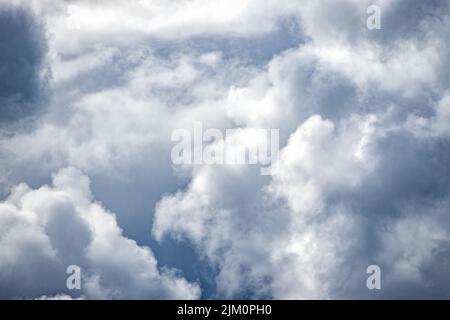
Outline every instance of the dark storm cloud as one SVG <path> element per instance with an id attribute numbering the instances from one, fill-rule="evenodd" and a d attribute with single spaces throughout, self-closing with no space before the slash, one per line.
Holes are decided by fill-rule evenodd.
<path id="1" fill-rule="evenodd" d="M 39 105 L 45 97 L 46 78 L 46 73 L 44 67 L 44 62 L 46 51 L 46 46 L 44 33 L 42 24 L 30 11 L 23 7 L 6 5 L 0 5 L 0 122 L 2 123 L 30 116 L 36 112 Z"/>

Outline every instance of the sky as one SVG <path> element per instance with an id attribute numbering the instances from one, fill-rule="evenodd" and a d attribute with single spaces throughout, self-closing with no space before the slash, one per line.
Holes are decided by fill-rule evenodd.
<path id="1" fill-rule="evenodd" d="M 107 0 L 0 0 L 0 299 L 450 299 L 450 11 L 448 0 Z M 171 133 L 180 129 L 190 130 L 197 123 L 222 131 L 239 128 L 243 143 L 251 147 L 259 143 L 251 133 L 253 128 L 279 131 L 279 155 L 271 175 L 261 175 L 257 165 L 173 165 Z M 67 287 L 67 268 L 70 264 L 81 267 L 81 288 L 74 290 Z M 381 289 L 369 290 L 366 284 L 370 264 L 381 269 Z M 367 28 L 368 6 L 380 7 L 381 29 Z"/>

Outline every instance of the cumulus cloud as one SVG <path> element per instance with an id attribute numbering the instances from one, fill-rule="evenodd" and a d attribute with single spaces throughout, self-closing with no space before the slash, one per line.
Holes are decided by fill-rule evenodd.
<path id="1" fill-rule="evenodd" d="M 41 21 L 28 10 L 22 6 L 10 5 L 11 4 L 0 5 L 0 66 L 0 76 L 2 80 L 0 84 L 0 120 L 3 125 L 10 121 L 28 117 L 33 114 L 41 107 L 46 96 L 46 91 L 48 72 L 46 68 L 46 49 L 45 35 Z"/>
<path id="2" fill-rule="evenodd" d="M 117 43 L 132 43 L 140 40 L 143 36 L 161 39 L 172 39 L 176 40 L 185 38 L 216 35 L 225 36 L 238 36 L 249 37 L 270 32 L 278 26 L 279 19 L 287 15 L 293 15 L 298 5 L 287 1 L 280 1 L 266 0 L 261 7 L 258 1 L 250 0 L 238 1 L 234 0 L 228 1 L 219 0 L 213 3 L 203 0 L 175 1 L 137 1 L 127 4 L 120 1 L 98 1 L 94 2 L 81 0 L 68 2 L 65 15 L 52 16 L 50 22 L 53 28 L 64 35 L 76 33 L 72 44 L 64 40 L 64 37 L 56 39 L 58 48 L 63 51 L 79 50 L 80 46 L 87 46 L 100 36 L 105 41 Z M 115 22 L 122 21 L 120 26 Z"/>
<path id="3" fill-rule="evenodd" d="M 32 191 L 25 183 L 16 186 L 9 197 L 0 204 L 0 224 L 1 228 L 0 253 L 0 282 L 2 298 L 52 298 L 83 297 L 96 299 L 129 298 L 149 299 L 154 298 L 182 298 L 191 299 L 199 296 L 200 291 L 197 285 L 188 282 L 177 274 L 175 270 L 159 269 L 153 254 L 149 248 L 140 246 L 134 241 L 123 236 L 113 213 L 109 212 L 92 199 L 89 187 L 89 179 L 77 169 L 71 167 L 61 170 L 53 176 L 53 186 L 45 185 Z M 81 289 L 73 293 L 66 286 L 66 268 L 71 265 L 76 265 L 81 268 L 82 280 Z"/>
<path id="4" fill-rule="evenodd" d="M 51 69 L 45 113 L 28 129 L 2 133 L 0 140 L 0 191 L 4 198 L 0 220 L 1 235 L 0 262 L 2 297 L 64 298 L 71 294 L 64 289 L 65 264 L 80 264 L 85 271 L 81 298 L 199 298 L 201 285 L 203 297 L 346 298 L 446 298 L 449 294 L 449 217 L 450 109 L 448 85 L 450 10 L 447 1 L 366 0 L 294 1 L 138 1 L 126 4 L 121 1 L 32 1 L 3 1 L 21 7 L 10 26 L 23 41 L 11 48 L 6 70 L 23 54 L 24 71 L 18 73 L 12 89 L 0 97 L 39 96 L 38 70 L 45 59 Z M 205 128 L 240 129 L 242 143 L 250 147 L 259 143 L 251 137 L 252 128 L 280 129 L 280 156 L 271 176 L 261 176 L 257 166 L 207 165 L 176 167 L 170 162 L 171 134 L 174 129 L 192 130 L 194 121 L 202 121 Z M 382 291 L 370 291 L 365 287 L 366 269 L 372 263 L 382 267 Z M 374 2 L 381 7 L 382 30 L 366 29 L 366 7 Z M 33 33 L 29 25 L 42 20 L 45 37 Z M 195 264 L 178 257 L 190 248 Z M 22 44 L 40 50 L 17 54 Z M 190 276 L 188 282 L 170 266 L 177 266 Z"/>

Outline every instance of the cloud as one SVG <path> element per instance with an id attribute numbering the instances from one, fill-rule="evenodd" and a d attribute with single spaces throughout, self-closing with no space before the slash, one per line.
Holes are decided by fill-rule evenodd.
<path id="1" fill-rule="evenodd" d="M 265 1 L 262 7 L 258 1 L 251 0 L 237 1 L 224 1 L 220 0 L 213 3 L 203 0 L 175 1 L 138 1 L 127 4 L 116 1 L 70 1 L 65 8 L 66 15 L 52 15 L 50 21 L 53 30 L 57 30 L 61 36 L 56 39 L 56 45 L 60 52 L 74 52 L 94 42 L 96 38 L 101 37 L 103 41 L 112 42 L 118 44 L 128 44 L 138 41 L 144 37 L 159 39 L 179 40 L 180 39 L 215 35 L 239 37 L 252 37 L 270 32 L 277 28 L 279 20 L 284 16 L 293 14 L 298 5 L 287 1 Z M 68 33 L 74 35 L 71 42 L 66 41 L 65 37 Z M 120 28 L 116 21 L 122 21 Z"/>
<path id="2" fill-rule="evenodd" d="M 243 86 L 232 89 L 228 113 L 237 123 L 249 126 L 277 127 L 282 129 L 285 144 L 271 182 L 261 181 L 249 170 L 239 171 L 239 175 L 234 174 L 232 168 L 202 168 L 196 171 L 187 189 L 162 198 L 156 208 L 154 235 L 161 240 L 167 235 L 187 239 L 218 269 L 215 276 L 219 296 L 233 297 L 238 296 L 288 298 L 403 298 L 448 297 L 448 289 L 445 254 L 448 250 L 448 215 L 436 213 L 437 208 L 446 208 L 449 194 L 447 135 L 447 102 L 446 79 L 440 76 L 440 67 L 448 64 L 448 47 L 442 43 L 446 37 L 434 31 L 448 23 L 448 10 L 438 19 L 427 14 L 419 15 L 420 30 L 403 36 L 396 34 L 391 38 L 374 39 L 349 27 L 357 20 L 364 24 L 364 3 L 348 1 L 330 4 L 307 3 L 301 13 L 303 28 L 312 41 L 277 56 L 268 64 L 268 68 Z M 369 292 L 365 286 L 365 267 L 379 263 L 385 273 L 386 287 L 379 293 Z M 402 22 L 401 4 L 381 7 Z M 341 5 L 358 19 L 343 19 L 331 9 Z M 428 8 L 435 13 L 447 5 L 437 2 Z M 419 237 L 413 241 L 407 230 L 414 230 Z M 254 181 L 242 185 L 242 181 Z"/>
<path id="3" fill-rule="evenodd" d="M 61 294 L 60 295 L 50 296 L 46 296 L 44 295 L 36 299 L 37 300 L 73 300 L 72 296 Z M 76 300 L 82 300 L 82 298 L 80 298 Z"/>
<path id="4" fill-rule="evenodd" d="M 24 6 L 4 4 L 0 4 L 0 63 L 2 67 L 0 69 L 0 78 L 3 79 L 0 83 L 0 120 L 3 125 L 8 122 L 30 116 L 41 108 L 46 97 L 46 93 L 48 72 L 46 68 L 46 53 L 47 49 L 45 39 L 42 23 L 33 13 Z"/>
<path id="5" fill-rule="evenodd" d="M 183 298 L 190 299 L 198 297 L 200 293 L 198 286 L 188 282 L 177 274 L 175 270 L 159 269 L 153 254 L 149 248 L 140 246 L 134 241 L 123 236 L 113 213 L 109 212 L 92 199 L 89 187 L 89 179 L 77 169 L 70 167 L 61 170 L 53 176 L 53 186 L 44 185 L 38 189 L 32 190 L 25 184 L 18 185 L 7 199 L 0 204 L 0 225 L 1 229 L 0 252 L 1 259 L 0 267 L 1 275 L 0 282 L 2 298 L 31 298 L 45 296 L 84 296 L 91 299 L 132 298 L 150 299 L 159 298 Z M 79 265 L 82 271 L 82 290 L 74 293 L 66 288 L 66 268 L 70 265 Z"/>
<path id="6" fill-rule="evenodd" d="M 313 116 L 304 122 L 291 137 L 286 147 L 282 149 L 272 180 L 268 181 L 258 176 L 258 172 L 249 168 L 238 170 L 230 166 L 219 169 L 204 167 L 197 172 L 187 190 L 162 199 L 157 206 L 153 232 L 158 239 L 169 233 L 172 237 L 190 239 L 198 248 L 199 252 L 212 262 L 219 269 L 216 278 L 219 296 L 233 297 L 242 295 L 256 297 L 272 296 L 276 298 L 310 298 L 331 297 L 336 275 L 348 276 L 352 266 L 346 258 L 351 249 L 359 246 L 352 243 L 352 237 L 360 237 L 358 218 L 345 204 L 334 206 L 328 204 L 331 194 L 359 188 L 362 178 L 370 173 L 375 162 L 368 147 L 373 134 L 372 125 L 373 119 L 354 119 L 345 127 L 336 129 L 330 121 L 323 120 L 320 116 Z"/>
<path id="7" fill-rule="evenodd" d="M 81 296 L 88 298 L 199 297 L 198 280 L 205 298 L 407 298 L 448 297 L 449 203 L 449 115 L 448 36 L 450 12 L 446 1 L 381 0 L 382 30 L 366 29 L 366 7 L 374 1 L 294 1 L 222 1 L 212 4 L 203 1 L 139 2 L 102 1 L 34 2 L 32 8 L 45 25 L 48 50 L 42 52 L 51 69 L 47 109 L 28 130 L 2 134 L 0 141 L 0 184 L 5 214 L 0 215 L 0 230 L 17 230 L 4 240 L 0 253 L 18 272 L 2 279 L 6 297 L 66 297 L 64 264 L 77 262 L 87 271 Z M 205 128 L 239 128 L 245 137 L 253 128 L 280 129 L 280 157 L 272 177 L 263 177 L 256 166 L 201 166 L 173 167 L 170 160 L 171 132 L 176 129 L 192 130 L 194 121 L 202 121 Z M 380 264 L 383 280 L 381 292 L 366 289 L 366 269 L 369 264 Z M 190 281 L 185 280 L 170 266 L 179 266 Z M 81 168 L 59 171 L 51 184 L 51 175 L 63 167 Z M 185 262 L 181 256 L 192 249 L 192 255 Z M 247 145 L 257 144 L 256 139 L 244 139 Z M 35 277 L 39 273 L 59 277 Z"/>

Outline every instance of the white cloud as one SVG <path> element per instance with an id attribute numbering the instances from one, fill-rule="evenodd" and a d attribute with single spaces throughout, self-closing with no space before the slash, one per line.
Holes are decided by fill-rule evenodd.
<path id="1" fill-rule="evenodd" d="M 286 198 L 292 210 L 296 213 L 305 215 L 313 215 L 323 209 L 322 204 L 326 201 L 323 197 L 343 188 L 358 188 L 363 178 L 371 172 L 376 164 L 376 156 L 370 152 L 370 144 L 375 135 L 374 116 L 363 119 L 354 118 L 343 128 L 336 129 L 332 122 L 323 120 L 320 116 L 312 116 L 303 123 L 290 138 L 287 146 L 282 150 L 273 179 L 271 191 Z"/>
<path id="2" fill-rule="evenodd" d="M 0 271 L 15 267 L 17 272 L 9 278 L 0 272 L 1 285 L 8 289 L 4 296 L 65 297 L 63 265 L 75 260 L 87 270 L 82 294 L 88 297 L 198 297 L 199 289 L 165 268 L 159 268 L 151 251 L 122 236 L 118 223 L 128 231 L 138 228 L 140 237 L 148 237 L 153 222 L 153 236 L 160 241 L 187 239 L 205 263 L 212 267 L 217 290 L 212 297 L 356 298 L 375 297 L 365 289 L 366 266 L 379 262 L 389 284 L 377 297 L 427 297 L 434 290 L 439 298 L 448 296 L 449 283 L 443 280 L 448 270 L 448 215 L 444 214 L 450 187 L 448 174 L 449 148 L 448 48 L 449 12 L 446 2 L 389 0 L 376 2 L 382 7 L 382 30 L 370 32 L 365 28 L 366 8 L 371 1 L 206 1 L 144 1 L 129 3 L 118 1 L 33 2 L 33 8 L 45 22 L 48 36 L 51 98 L 49 109 L 28 129 L 1 133 L 0 182 L 3 191 L 23 180 L 35 189 L 20 184 L 1 205 L 0 226 Z M 170 164 L 171 133 L 174 128 L 192 129 L 193 122 L 201 120 L 207 128 L 280 128 L 282 153 L 273 177 L 261 177 L 257 167 L 199 166 L 189 168 L 178 185 L 175 176 L 180 172 Z M 293 17 L 301 26 L 299 38 L 305 40 L 265 61 L 240 57 L 248 44 L 253 52 L 270 50 L 249 40 L 261 40 L 280 27 L 279 22 Z M 102 194 L 105 207 L 116 205 L 117 220 L 92 198 L 87 177 L 70 168 L 59 172 L 51 186 L 43 185 L 56 169 L 68 166 L 80 167 L 90 178 L 94 195 Z M 156 202 L 154 221 L 150 217 Z"/>
<path id="3" fill-rule="evenodd" d="M 265 0 L 262 6 L 260 1 L 249 0 L 231 1 L 220 0 L 212 2 L 205 0 L 173 1 L 137 1 L 126 3 L 117 0 L 111 1 L 100 1 L 94 2 L 81 0 L 70 2 L 56 10 L 49 12 L 48 22 L 53 44 L 58 52 L 68 54 L 81 52 L 101 38 L 102 43 L 122 45 L 129 45 L 141 42 L 145 39 L 176 40 L 196 37 L 219 36 L 252 37 L 268 33 L 276 29 L 281 18 L 287 15 L 293 15 L 298 5 L 289 1 L 281 1 Z"/>

